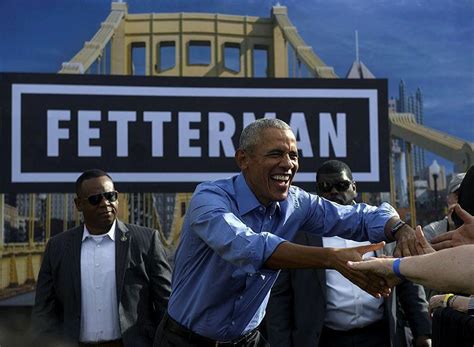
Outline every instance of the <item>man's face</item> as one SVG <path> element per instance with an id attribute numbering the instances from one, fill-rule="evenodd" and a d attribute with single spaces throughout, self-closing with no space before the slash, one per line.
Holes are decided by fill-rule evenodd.
<path id="1" fill-rule="evenodd" d="M 243 173 L 247 183 L 257 198 L 264 206 L 268 206 L 271 202 L 281 201 L 287 198 L 289 188 L 294 176 L 298 169 L 298 154 L 295 137 L 291 130 L 285 130 L 274 128 L 268 128 L 263 131 L 257 145 L 250 151 L 237 150 L 236 158 L 240 168 Z"/>
<path id="2" fill-rule="evenodd" d="M 352 181 L 348 176 L 345 170 L 340 173 L 328 174 L 322 174 L 318 175 L 317 180 L 317 189 L 318 195 L 323 197 L 329 200 L 337 203 L 343 205 L 350 205 L 357 195 L 355 182 Z"/>
<path id="3" fill-rule="evenodd" d="M 108 232 L 116 217 L 118 205 L 118 200 L 112 201 L 107 200 L 104 196 L 95 196 L 102 193 L 113 192 L 115 191 L 113 182 L 106 176 L 100 176 L 102 177 L 93 178 L 83 181 L 80 192 L 80 196 L 75 199 L 77 210 L 83 213 L 84 221 L 89 231 L 93 234 L 100 234 Z"/>

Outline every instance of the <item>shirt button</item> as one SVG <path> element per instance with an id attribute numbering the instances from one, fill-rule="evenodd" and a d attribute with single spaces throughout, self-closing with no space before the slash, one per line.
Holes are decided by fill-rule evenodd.
<path id="1" fill-rule="evenodd" d="M 94 265 L 97 267 L 101 266 L 97 263 L 97 264 Z"/>
<path id="2" fill-rule="evenodd" d="M 231 325 L 235 325 L 235 322 L 233 321 L 232 320 Z"/>
<path id="3" fill-rule="evenodd" d="M 97 244 L 97 247 L 100 247 L 100 244 Z"/>
<path id="4" fill-rule="evenodd" d="M 243 298 L 243 296 L 239 296 L 239 298 L 237 299 L 242 300 Z"/>

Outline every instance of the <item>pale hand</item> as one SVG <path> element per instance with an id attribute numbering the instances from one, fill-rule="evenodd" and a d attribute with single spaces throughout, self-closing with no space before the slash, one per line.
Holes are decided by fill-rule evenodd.
<path id="1" fill-rule="evenodd" d="M 458 216 L 463 220 L 464 224 L 457 229 L 448 232 L 440 235 L 432 239 L 431 243 L 435 250 L 439 250 L 458 246 L 468 244 L 474 244 L 474 217 L 467 212 L 458 205 L 457 204 L 454 208 Z"/>
<path id="2" fill-rule="evenodd" d="M 427 254 L 431 253 L 436 252 L 436 251 L 427 240 L 424 236 L 421 226 L 417 226 L 415 233 L 417 240 L 416 246 L 418 254 Z"/>
<path id="3" fill-rule="evenodd" d="M 444 304 L 444 299 L 445 295 L 443 294 L 441 295 L 435 295 L 430 298 L 429 305 L 429 313 L 432 318 L 433 312 L 434 310 L 445 307 Z"/>
<path id="4" fill-rule="evenodd" d="M 385 242 L 380 242 L 380 243 L 349 248 L 334 249 L 335 261 L 334 269 L 340 272 L 345 277 L 358 286 L 376 298 L 389 295 L 391 286 L 383 277 L 378 274 L 371 272 L 356 271 L 346 264 L 350 261 L 362 261 L 363 254 L 383 248 Z"/>
<path id="5" fill-rule="evenodd" d="M 368 273 L 384 278 L 388 286 L 392 287 L 397 285 L 402 281 L 393 272 L 393 266 L 394 258 L 385 257 L 383 258 L 369 258 L 368 260 L 355 262 L 351 261 L 348 262 L 348 266 L 353 269 L 364 273 Z"/>

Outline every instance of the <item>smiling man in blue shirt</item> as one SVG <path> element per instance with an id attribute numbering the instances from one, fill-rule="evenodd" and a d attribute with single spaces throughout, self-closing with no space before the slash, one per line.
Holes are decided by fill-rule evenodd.
<path id="1" fill-rule="evenodd" d="M 360 260 L 362 254 L 382 247 L 383 243 L 346 249 L 321 248 L 297 245 L 286 240 L 292 240 L 299 229 L 325 236 L 340 236 L 356 240 L 368 240 L 375 242 L 394 240 L 391 231 L 395 225 L 400 225 L 397 213 L 389 204 L 383 204 L 378 208 L 364 204 L 341 206 L 290 185 L 298 169 L 298 151 L 294 134 L 285 122 L 275 119 L 260 119 L 246 127 L 241 134 L 239 146 L 235 156 L 242 173 L 228 179 L 199 184 L 192 198 L 182 228 L 180 244 L 177 250 L 168 311 L 158 330 L 154 345 L 163 346 L 208 346 L 212 345 L 247 346 L 267 346 L 256 328 L 263 318 L 271 289 L 281 268 L 327 268 L 336 269 L 353 282 L 375 296 L 387 294 L 388 290 L 384 283 L 352 270 L 345 264 L 349 260 Z M 399 251 L 405 255 L 416 254 L 414 230 L 404 224 L 396 233 L 399 244 Z"/>

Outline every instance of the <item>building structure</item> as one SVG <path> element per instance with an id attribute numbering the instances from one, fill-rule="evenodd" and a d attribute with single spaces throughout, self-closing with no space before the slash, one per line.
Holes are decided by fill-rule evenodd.
<path id="1" fill-rule="evenodd" d="M 399 95 L 397 101 L 396 100 L 397 109 L 396 111 L 400 113 L 412 113 L 415 117 L 416 123 L 423 125 L 424 123 L 424 115 L 423 94 L 420 88 L 417 88 L 415 95 L 408 95 L 405 83 L 402 79 L 399 84 Z M 426 167 L 425 160 L 425 154 L 424 149 L 414 145 L 412 150 L 413 154 L 414 173 L 417 179 L 424 179 L 427 177 L 423 177 L 424 168 Z M 402 147 L 405 145 L 401 142 L 400 146 Z"/>

